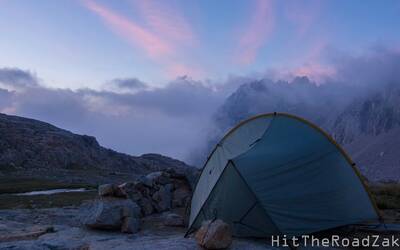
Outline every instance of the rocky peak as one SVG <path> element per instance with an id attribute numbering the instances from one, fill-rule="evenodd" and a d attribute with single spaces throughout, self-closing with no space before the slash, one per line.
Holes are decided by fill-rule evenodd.
<path id="1" fill-rule="evenodd" d="M 337 141 L 344 144 L 353 142 L 357 136 L 364 135 L 369 135 L 376 136 L 389 131 L 400 126 L 400 88 L 393 86 L 389 86 L 381 90 L 373 92 L 366 96 L 355 100 L 339 115 L 335 121 L 331 130 L 334 136 Z"/>

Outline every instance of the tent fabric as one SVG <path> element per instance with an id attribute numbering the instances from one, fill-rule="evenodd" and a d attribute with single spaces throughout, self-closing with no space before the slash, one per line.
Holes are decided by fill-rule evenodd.
<path id="1" fill-rule="evenodd" d="M 271 220 L 259 204 L 255 196 L 244 181 L 235 168 L 232 163 L 228 163 L 219 180 L 210 194 L 201 212 L 203 218 L 197 218 L 192 227 L 199 228 L 204 218 L 219 218 L 223 220 L 232 222 L 233 234 L 236 236 L 246 237 L 244 236 L 263 237 L 268 234 L 279 233 Z"/>
<path id="2" fill-rule="evenodd" d="M 254 142 L 261 138 L 268 126 L 272 118 L 267 116 L 268 117 L 261 117 L 248 124 L 245 126 L 241 126 L 227 134 L 217 145 L 203 168 L 202 174 L 198 181 L 197 186 L 192 198 L 191 210 L 191 214 L 198 214 L 202 206 L 206 200 L 228 162 L 228 160 L 233 158 L 249 150 L 254 145 Z M 190 219 L 190 224 L 193 224 L 194 217 Z"/>
<path id="3" fill-rule="evenodd" d="M 189 230 L 199 228 L 203 220 L 220 218 L 231 224 L 235 235 L 246 237 L 264 237 L 277 234 L 296 235 L 306 234 L 344 225 L 364 222 L 378 219 L 377 210 L 347 154 L 324 132 L 314 125 L 298 117 L 281 113 L 275 113 L 258 116 L 241 123 L 224 137 L 216 147 L 206 163 L 193 195 L 189 225 Z"/>

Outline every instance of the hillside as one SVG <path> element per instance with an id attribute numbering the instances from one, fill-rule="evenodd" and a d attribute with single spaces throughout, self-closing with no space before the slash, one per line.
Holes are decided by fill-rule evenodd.
<path id="1" fill-rule="evenodd" d="M 124 154 L 100 146 L 95 137 L 84 135 L 78 135 L 68 131 L 56 127 L 47 123 L 31 119 L 20 117 L 0 114 L 0 176 L 16 176 L 60 178 L 73 180 L 75 175 L 80 177 L 74 180 L 75 181 L 82 179 L 95 179 L 99 177 L 115 176 L 121 173 L 128 175 L 139 175 L 168 168 L 173 168 L 179 171 L 186 171 L 191 168 L 181 161 L 157 154 L 147 154 L 137 157 Z"/>
<path id="2" fill-rule="evenodd" d="M 400 176 L 400 128 L 395 128 L 376 136 L 372 135 L 363 135 L 358 137 L 354 142 L 345 145 L 345 147 L 359 167 L 362 173 L 372 181 L 387 180 L 399 180 Z"/>

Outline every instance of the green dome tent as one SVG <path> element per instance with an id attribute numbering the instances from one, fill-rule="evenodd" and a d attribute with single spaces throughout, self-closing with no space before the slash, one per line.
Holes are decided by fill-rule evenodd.
<path id="1" fill-rule="evenodd" d="M 257 116 L 244 121 L 231 130 L 216 146 L 207 160 L 193 194 L 188 233 L 198 229 L 205 220 L 220 218 L 231 225 L 235 236 L 244 237 L 264 237 L 275 235 L 297 236 L 346 225 L 379 220 L 378 211 L 351 159 L 337 143 L 326 133 L 315 125 L 299 117 L 282 113 L 272 113 Z"/>

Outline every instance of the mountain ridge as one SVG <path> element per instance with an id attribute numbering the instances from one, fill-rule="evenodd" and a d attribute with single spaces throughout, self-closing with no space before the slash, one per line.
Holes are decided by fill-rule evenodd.
<path id="1" fill-rule="evenodd" d="M 0 174 L 5 175 L 9 174 L 31 176 L 39 176 L 42 174 L 50 173 L 57 176 L 62 174 L 66 179 L 71 174 L 81 171 L 99 173 L 107 173 L 114 176 L 117 171 L 134 175 L 140 175 L 169 168 L 173 168 L 178 171 L 184 172 L 193 167 L 187 165 L 181 161 L 157 154 L 145 154 L 141 156 L 133 156 L 115 151 L 101 146 L 97 141 L 95 137 L 86 135 L 79 135 L 38 120 L 0 113 Z"/>

